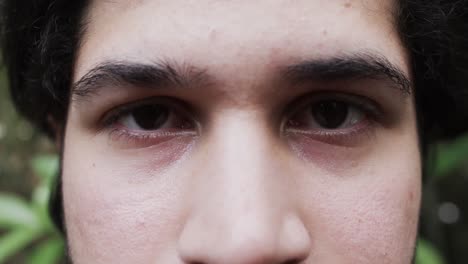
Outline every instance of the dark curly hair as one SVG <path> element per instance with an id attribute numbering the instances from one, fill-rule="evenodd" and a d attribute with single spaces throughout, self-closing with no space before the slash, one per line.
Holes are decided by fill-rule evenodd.
<path id="1" fill-rule="evenodd" d="M 76 1 L 54 0 L 2 0 L 2 45 L 4 62 L 7 68 L 12 98 L 18 110 L 39 128 L 54 138 L 55 130 L 51 128 L 51 122 L 63 126 L 66 120 L 70 94 L 71 80 L 76 53 L 80 43 L 80 37 L 86 28 L 87 21 L 82 20 L 89 2 L 85 0 Z M 395 21 L 401 37 L 410 55 L 418 121 L 419 135 L 423 157 L 429 144 L 437 140 L 453 137 L 467 130 L 468 126 L 468 0 L 397 0 L 395 11 Z M 60 210 L 56 211 L 53 215 L 57 216 Z M 56 223 L 61 223 L 61 219 L 56 219 Z"/>

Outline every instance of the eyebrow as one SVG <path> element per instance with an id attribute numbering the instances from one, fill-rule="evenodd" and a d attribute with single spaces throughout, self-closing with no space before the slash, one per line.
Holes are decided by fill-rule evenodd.
<path id="1" fill-rule="evenodd" d="M 393 87 L 398 89 L 402 92 L 407 95 L 411 94 L 412 90 L 412 84 L 410 80 L 403 71 L 393 64 L 382 55 L 369 53 L 359 53 L 348 56 L 335 57 L 328 59 L 304 61 L 294 65 L 287 66 L 284 71 L 287 78 L 299 83 L 309 80 L 322 81 L 348 80 L 365 79 L 371 79 L 380 80 L 385 79 L 389 81 Z"/>
<path id="2" fill-rule="evenodd" d="M 124 61 L 108 61 L 100 64 L 89 71 L 78 81 L 72 85 L 72 99 L 77 100 L 92 96 L 104 88 L 116 86 L 120 87 L 129 86 L 160 88 L 169 86 L 180 87 L 190 87 L 211 84 L 215 78 L 209 75 L 206 70 L 187 64 L 179 65 L 175 63 L 163 62 L 148 64 Z M 321 59 L 307 60 L 281 68 L 280 75 L 286 79 L 296 83 L 301 83 L 311 81 L 338 81 L 364 79 L 389 80 L 393 87 L 407 95 L 411 94 L 411 82 L 404 72 L 381 55 L 366 53 L 359 53 L 351 55 Z"/>
<path id="3" fill-rule="evenodd" d="M 157 88 L 167 86 L 185 87 L 210 83 L 212 81 L 210 76 L 203 70 L 186 64 L 180 65 L 174 63 L 162 62 L 147 64 L 123 61 L 106 61 L 93 68 L 84 75 L 80 80 L 73 84 L 72 89 L 72 97 L 83 98 L 94 95 L 104 88 L 111 86 L 127 86 L 148 87 Z"/>

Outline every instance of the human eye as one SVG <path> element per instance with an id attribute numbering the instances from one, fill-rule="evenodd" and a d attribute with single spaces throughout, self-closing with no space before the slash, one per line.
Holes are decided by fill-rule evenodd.
<path id="1" fill-rule="evenodd" d="M 150 99 L 117 107 L 113 109 L 103 117 L 103 127 L 105 131 L 107 130 L 110 136 L 110 140 L 115 143 L 140 146 L 150 146 L 180 136 L 196 135 L 197 124 L 188 112 L 183 104 L 177 101 L 166 98 L 158 98 L 154 99 Z"/>
<path id="2" fill-rule="evenodd" d="M 294 105 L 297 105 L 287 119 L 284 130 L 288 133 L 302 134 L 317 140 L 340 145 L 350 143 L 354 143 L 363 136 L 367 135 L 374 130 L 376 124 L 382 115 L 380 108 L 376 103 L 369 99 L 362 96 L 346 94 L 340 94 L 327 93 L 323 94 L 317 94 L 309 96 Z"/>

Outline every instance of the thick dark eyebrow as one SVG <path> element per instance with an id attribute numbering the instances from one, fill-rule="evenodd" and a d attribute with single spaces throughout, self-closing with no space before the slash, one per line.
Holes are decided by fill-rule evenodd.
<path id="1" fill-rule="evenodd" d="M 291 80 L 296 83 L 308 81 L 332 81 L 362 79 L 374 79 L 378 80 L 385 79 L 389 80 L 393 87 L 399 89 L 406 95 L 412 94 L 412 85 L 410 80 L 403 71 L 391 63 L 382 55 L 364 53 L 352 54 L 354 55 L 335 57 L 331 58 L 307 60 L 294 65 L 287 66 L 284 70 L 286 78 Z"/>
<path id="2" fill-rule="evenodd" d="M 148 64 L 122 61 L 108 61 L 100 64 L 90 70 L 72 86 L 72 99 L 77 100 L 82 99 L 93 95 L 97 93 L 105 87 L 114 86 L 120 87 L 130 85 L 140 87 L 149 87 L 156 88 L 166 86 L 184 87 L 205 84 L 209 83 L 212 79 L 208 76 L 204 70 L 187 65 L 179 65 L 167 62 L 152 63 Z"/>
<path id="3" fill-rule="evenodd" d="M 105 87 L 121 87 L 130 85 L 141 87 L 163 87 L 167 86 L 182 87 L 188 87 L 206 85 L 212 83 L 214 79 L 207 74 L 205 70 L 184 64 L 180 65 L 167 62 L 151 63 L 147 64 L 123 61 L 106 61 L 93 68 L 72 86 L 72 100 L 79 100 L 96 94 Z M 338 81 L 358 79 L 388 79 L 393 86 L 407 95 L 411 94 L 411 82 L 404 72 L 387 60 L 384 56 L 367 53 L 360 53 L 351 55 L 319 59 L 306 60 L 296 64 L 287 66 L 282 68 L 282 75 L 287 79 L 297 83 L 312 81 Z"/>

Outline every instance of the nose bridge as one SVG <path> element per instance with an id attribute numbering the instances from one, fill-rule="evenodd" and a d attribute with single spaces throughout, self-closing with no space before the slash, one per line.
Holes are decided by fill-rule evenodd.
<path id="1" fill-rule="evenodd" d="M 254 174 L 258 177 L 270 173 L 271 163 L 275 158 L 274 147 L 276 142 L 270 130 L 263 120 L 255 115 L 240 114 L 232 117 L 228 120 L 224 119 L 223 125 L 218 125 L 219 128 L 214 132 L 213 143 L 209 148 L 218 155 L 214 158 L 218 160 L 219 170 L 223 170 L 223 175 L 227 176 L 232 173 L 238 175 L 240 171 L 242 175 L 249 175 L 250 180 Z"/>
<path id="2" fill-rule="evenodd" d="M 286 168 L 275 151 L 275 140 L 266 127 L 251 116 L 240 115 L 226 119 L 211 136 L 212 141 L 206 144 L 204 160 L 210 161 L 194 177 L 199 179 L 192 189 L 195 199 L 180 238 L 181 254 L 187 263 L 282 263 L 286 260 L 298 260 L 305 254 L 308 240 L 300 221 L 293 218 L 288 210 L 288 194 L 281 190 L 282 173 L 286 173 Z M 280 245 L 286 245 L 282 249 Z"/>
<path id="3" fill-rule="evenodd" d="M 212 136 L 213 142 L 209 144 L 207 153 L 212 161 L 206 169 L 204 177 L 209 178 L 212 185 L 204 185 L 211 189 L 212 199 L 215 203 L 224 218 L 236 219 L 237 225 L 242 225 L 242 221 L 236 217 L 231 217 L 230 214 L 242 215 L 244 220 L 252 224 L 261 222 L 263 218 L 273 218 L 274 210 L 273 203 L 279 205 L 273 194 L 280 179 L 277 177 L 281 166 L 277 160 L 278 156 L 274 151 L 275 141 L 267 127 L 259 119 L 256 115 L 239 113 L 228 118 L 224 118 Z"/>

